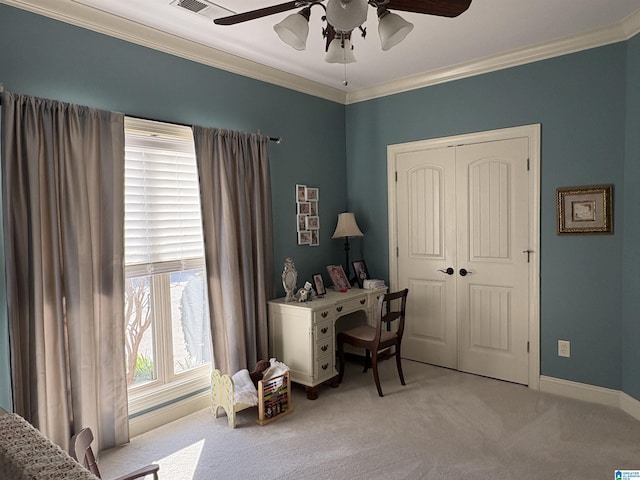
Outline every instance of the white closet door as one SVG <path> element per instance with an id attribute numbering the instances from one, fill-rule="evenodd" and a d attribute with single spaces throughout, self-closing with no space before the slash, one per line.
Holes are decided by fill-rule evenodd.
<path id="1" fill-rule="evenodd" d="M 406 358 L 524 384 L 528 383 L 528 352 L 529 270 L 527 261 L 529 218 L 527 164 L 528 141 L 525 137 L 515 139 L 439 148 L 398 148 L 395 153 L 396 183 L 398 288 L 409 288 L 407 320 L 402 352 Z"/>
<path id="2" fill-rule="evenodd" d="M 451 368 L 457 367 L 457 330 L 455 300 L 456 275 L 445 273 L 447 269 L 455 267 L 456 236 L 455 179 L 455 148 L 441 148 L 432 150 L 420 150 L 401 153 L 397 155 L 397 200 L 399 241 L 398 246 L 398 267 L 401 274 L 401 288 L 409 288 L 406 329 L 403 337 L 402 354 L 408 358 Z"/>
<path id="3" fill-rule="evenodd" d="M 515 139 L 464 146 L 456 148 L 457 214 L 457 310 L 458 332 L 458 370 L 525 384 L 528 380 L 528 297 L 529 291 L 527 254 L 529 225 L 528 210 L 527 167 L 528 143 L 526 138 Z M 471 273 L 461 275 L 463 268 Z"/>

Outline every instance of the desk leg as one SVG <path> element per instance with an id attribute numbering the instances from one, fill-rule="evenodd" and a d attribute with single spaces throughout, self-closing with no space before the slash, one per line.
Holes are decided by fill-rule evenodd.
<path id="1" fill-rule="evenodd" d="M 318 397 L 318 391 L 320 386 L 327 383 L 333 388 L 337 388 L 339 385 L 339 376 L 337 375 L 326 381 L 313 387 L 305 386 L 305 391 L 307 395 L 307 399 L 312 400 L 316 400 Z"/>
<path id="2" fill-rule="evenodd" d="M 305 386 L 305 390 L 307 395 L 307 399 L 312 400 L 316 400 L 318 397 L 318 386 L 313 387 L 307 386 Z"/>

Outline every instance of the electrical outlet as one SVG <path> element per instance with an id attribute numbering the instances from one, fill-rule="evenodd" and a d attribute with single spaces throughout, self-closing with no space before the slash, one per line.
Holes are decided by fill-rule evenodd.
<path id="1" fill-rule="evenodd" d="M 570 341 L 564 340 L 558 340 L 558 356 L 563 357 L 570 357 Z"/>

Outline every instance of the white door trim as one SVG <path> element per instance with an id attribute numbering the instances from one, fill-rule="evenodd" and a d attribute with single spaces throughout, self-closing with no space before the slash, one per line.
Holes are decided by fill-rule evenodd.
<path id="1" fill-rule="evenodd" d="M 529 243 L 532 253 L 530 257 L 531 268 L 530 272 L 529 345 L 529 360 L 528 387 L 537 391 L 540 387 L 540 212 L 540 124 L 529 125 L 412 142 L 387 146 L 388 212 L 389 238 L 389 263 L 390 287 L 392 291 L 398 284 L 397 245 L 396 176 L 395 156 L 399 153 L 421 149 L 428 149 L 526 137 L 529 141 L 529 214 L 530 220 Z"/>

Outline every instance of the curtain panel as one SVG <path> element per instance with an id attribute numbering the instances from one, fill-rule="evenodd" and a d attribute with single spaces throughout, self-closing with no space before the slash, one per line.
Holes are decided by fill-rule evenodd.
<path id="1" fill-rule="evenodd" d="M 200 127 L 193 127 L 196 155 L 200 184 L 206 269 L 207 267 L 211 329 L 215 367 L 226 373 L 233 373 L 256 364 L 257 359 L 268 359 L 267 301 L 273 295 L 273 247 L 270 179 L 268 156 L 268 137 L 258 134 L 252 134 Z"/>
<path id="2" fill-rule="evenodd" d="M 2 199 L 12 380 L 14 409 L 54 442 L 66 450 L 71 435 L 84 427 L 92 427 L 99 450 L 128 442 L 127 388 L 125 379 L 123 306 L 124 118 L 122 114 L 5 92 L 2 96 Z"/>

